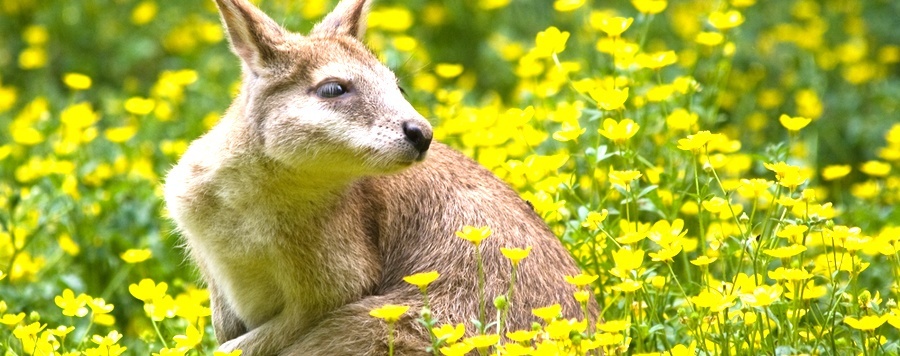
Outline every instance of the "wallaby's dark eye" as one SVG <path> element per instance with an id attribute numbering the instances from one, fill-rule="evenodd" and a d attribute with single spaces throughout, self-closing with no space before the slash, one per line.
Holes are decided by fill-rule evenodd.
<path id="1" fill-rule="evenodd" d="M 335 98 L 344 94 L 348 91 L 346 89 L 342 84 L 335 82 L 327 82 L 320 85 L 316 90 L 317 95 L 322 98 Z"/>

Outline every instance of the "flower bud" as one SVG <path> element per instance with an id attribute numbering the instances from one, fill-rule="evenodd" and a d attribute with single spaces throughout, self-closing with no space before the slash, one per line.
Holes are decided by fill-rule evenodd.
<path id="1" fill-rule="evenodd" d="M 493 302 L 495 307 L 499 310 L 506 310 L 508 307 L 508 300 L 506 296 L 507 295 L 500 295 L 495 298 Z"/>

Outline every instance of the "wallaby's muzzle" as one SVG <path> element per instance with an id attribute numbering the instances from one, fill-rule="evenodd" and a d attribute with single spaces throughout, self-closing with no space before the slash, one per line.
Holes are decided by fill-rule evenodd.
<path id="1" fill-rule="evenodd" d="M 420 153 L 416 160 L 419 161 L 423 160 L 430 145 L 432 140 L 432 133 L 430 128 L 426 126 L 424 128 L 412 121 L 404 121 L 402 125 L 403 132 L 407 141 L 411 143 L 415 149 Z"/>

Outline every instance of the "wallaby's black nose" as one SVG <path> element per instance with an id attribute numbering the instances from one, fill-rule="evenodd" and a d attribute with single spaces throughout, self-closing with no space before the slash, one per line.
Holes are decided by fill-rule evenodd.
<path id="1" fill-rule="evenodd" d="M 424 130 L 417 124 L 410 121 L 402 122 L 402 128 L 406 138 L 421 154 L 426 152 L 428 149 L 432 140 L 431 132 L 427 128 Z"/>

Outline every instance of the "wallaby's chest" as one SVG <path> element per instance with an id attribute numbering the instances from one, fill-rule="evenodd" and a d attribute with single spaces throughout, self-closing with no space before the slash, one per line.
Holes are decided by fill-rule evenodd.
<path id="1" fill-rule="evenodd" d="M 193 225 L 198 229 L 187 236 L 189 245 L 207 264 L 207 279 L 212 280 L 222 291 L 238 316 L 251 328 L 281 313 L 295 314 L 299 318 L 315 318 L 349 301 L 360 297 L 372 289 L 380 273 L 379 261 L 366 230 L 362 228 L 352 209 L 338 209 L 333 205 L 314 211 L 302 206 L 295 206 L 262 203 L 251 206 L 244 204 L 216 204 L 219 208 L 195 218 L 205 220 Z"/>

